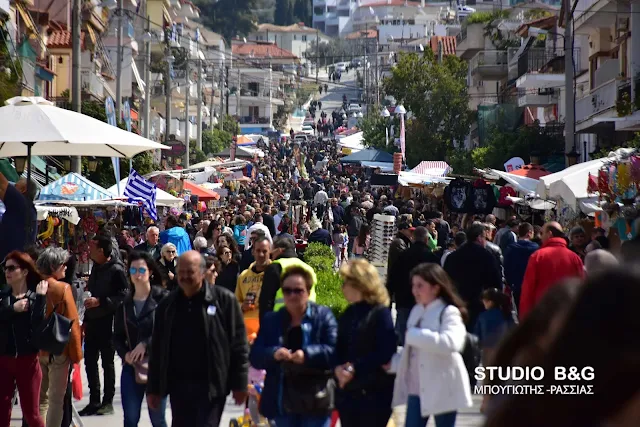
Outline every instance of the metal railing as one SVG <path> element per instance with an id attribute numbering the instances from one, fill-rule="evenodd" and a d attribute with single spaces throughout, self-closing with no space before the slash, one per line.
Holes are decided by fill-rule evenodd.
<path id="1" fill-rule="evenodd" d="M 576 101 L 576 122 L 581 122 L 586 120 L 595 115 L 615 107 L 618 94 L 618 80 L 612 80 L 590 91 L 590 93 Z"/>
<path id="2" fill-rule="evenodd" d="M 467 38 L 468 32 L 466 25 L 461 28 L 460 34 L 459 32 L 456 36 L 456 41 L 458 45 Z"/>
<path id="3" fill-rule="evenodd" d="M 247 116 L 241 116 L 243 117 L 239 117 L 239 123 L 242 124 L 268 124 L 271 122 L 270 121 L 269 117 Z"/>
<path id="4" fill-rule="evenodd" d="M 532 48 L 528 49 L 520 55 L 515 63 L 510 64 L 509 71 L 509 79 L 515 79 L 527 73 L 537 72 L 555 58 L 560 57 L 564 55 L 564 51 L 561 49 Z M 559 73 L 565 71 L 563 70 L 557 70 Z"/>
<path id="5" fill-rule="evenodd" d="M 507 66 L 508 62 L 508 52 L 505 50 L 485 50 L 477 53 L 471 60 L 469 64 L 469 70 L 475 70 L 480 67 L 489 66 Z"/>

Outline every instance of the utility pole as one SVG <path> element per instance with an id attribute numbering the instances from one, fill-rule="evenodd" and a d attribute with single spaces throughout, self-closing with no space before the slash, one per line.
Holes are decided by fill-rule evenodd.
<path id="1" fill-rule="evenodd" d="M 571 0 L 565 0 L 565 35 L 564 40 L 565 62 L 565 108 L 566 112 L 565 117 L 565 154 L 575 151 L 575 114 L 574 91 L 574 79 L 575 73 L 573 63 L 573 31 L 572 27 L 573 11 L 571 4 Z M 567 167 L 569 164 L 568 157 L 565 155 L 565 160 Z"/>
<path id="2" fill-rule="evenodd" d="M 72 110 L 81 114 L 81 47 L 80 43 L 81 27 L 81 0 L 73 0 L 72 13 L 72 100 Z M 71 171 L 77 173 L 81 173 L 81 156 L 73 156 L 71 159 Z"/>
<path id="3" fill-rule="evenodd" d="M 168 34 L 165 36 L 167 45 L 166 54 L 166 61 L 165 92 L 165 102 L 166 100 L 165 109 L 165 142 L 168 146 L 170 140 L 171 128 L 171 104 L 172 100 L 171 91 L 172 91 L 171 84 L 171 76 L 172 64 L 170 60 L 171 56 L 171 50 L 169 46 Z"/>
<path id="4" fill-rule="evenodd" d="M 317 28 L 316 33 L 316 65 L 315 63 L 316 69 L 316 86 L 319 82 L 319 76 L 318 78 L 319 70 L 319 31 Z"/>
<path id="5" fill-rule="evenodd" d="M 211 85 L 212 83 L 211 90 L 210 112 L 209 123 L 209 130 L 211 131 L 213 128 L 214 108 L 215 86 L 215 76 L 214 67 L 215 66 L 211 65 Z"/>
<path id="6" fill-rule="evenodd" d="M 197 133 L 196 144 L 198 149 L 202 151 L 202 125 L 203 127 L 202 106 L 203 102 L 202 95 L 202 62 L 200 58 L 198 61 L 198 70 L 197 77 L 198 75 L 197 88 Z"/>
<path id="7" fill-rule="evenodd" d="M 376 50 L 375 67 L 375 79 L 374 79 L 376 98 L 376 105 L 380 105 L 379 92 L 379 42 L 377 37 L 376 39 L 375 46 Z M 370 108 L 367 108 L 367 113 L 369 113 Z"/>
<path id="8" fill-rule="evenodd" d="M 189 55 L 187 51 L 187 56 L 185 62 L 185 79 L 186 83 L 185 98 L 185 129 L 184 136 L 185 140 L 186 150 L 184 157 L 183 166 L 186 170 L 190 165 L 190 143 L 189 120 L 190 89 L 191 85 L 190 82 Z"/>
<path id="9" fill-rule="evenodd" d="M 118 0 L 117 12 L 118 16 L 117 25 L 117 45 L 116 50 L 117 54 L 116 63 L 117 61 L 116 78 L 116 98 L 115 102 L 116 112 L 116 123 L 122 121 L 122 86 L 121 82 L 122 76 L 122 68 L 123 54 L 122 50 L 123 40 L 123 21 L 122 17 L 123 13 L 123 0 Z"/>
<path id="10" fill-rule="evenodd" d="M 226 93 L 225 81 L 224 76 L 224 71 L 221 62 L 220 73 L 220 81 L 219 85 L 220 93 L 220 105 L 218 121 L 219 129 L 223 131 L 224 113 L 224 97 Z"/>
<path id="11" fill-rule="evenodd" d="M 148 139 L 150 136 L 151 125 L 150 120 L 150 114 L 151 84 L 150 79 L 151 71 L 150 73 L 151 61 L 151 40 L 145 43 L 145 65 L 144 74 L 145 88 L 144 111 L 144 132 L 143 136 Z M 146 32 L 148 36 L 150 29 L 150 19 L 147 14 Z"/>
<path id="12" fill-rule="evenodd" d="M 229 91 L 225 91 L 225 101 L 226 115 L 229 115 Z M 226 78 L 225 80 L 228 85 L 229 81 L 229 68 L 227 65 L 226 70 Z"/>
<path id="13" fill-rule="evenodd" d="M 241 115 L 241 75 L 240 68 L 238 68 L 237 77 L 238 78 L 237 89 L 236 93 L 237 97 L 236 110 L 236 115 L 239 119 L 240 120 L 242 116 Z"/>
<path id="14" fill-rule="evenodd" d="M 365 95 L 364 103 L 366 104 L 368 101 L 368 57 L 367 53 L 368 47 L 368 24 L 365 24 L 364 50 L 364 58 L 363 83 Z"/>

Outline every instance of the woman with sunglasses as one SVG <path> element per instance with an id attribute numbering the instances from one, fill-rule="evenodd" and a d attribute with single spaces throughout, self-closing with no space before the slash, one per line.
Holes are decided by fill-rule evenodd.
<path id="1" fill-rule="evenodd" d="M 215 283 L 217 286 L 221 286 L 235 293 L 235 290 L 239 273 L 239 265 L 234 258 L 232 250 L 228 245 L 221 245 L 218 249 L 218 253 L 221 263 L 221 271 L 217 278 Z"/>
<path id="2" fill-rule="evenodd" d="M 4 272 L 8 286 L 0 291 L 0 426 L 10 426 L 13 396 L 17 385 L 23 417 L 30 427 L 45 427 L 44 422 L 39 412 L 39 399 L 42 377 L 42 373 L 38 358 L 38 349 L 33 346 L 30 340 L 33 330 L 45 320 L 46 296 L 49 284 L 42 278 L 30 256 L 24 252 L 12 251 L 5 257 Z"/>
<path id="3" fill-rule="evenodd" d="M 279 426 L 304 427 L 329 427 L 333 398 L 333 388 L 329 385 L 332 375 L 331 370 L 337 343 L 337 322 L 330 309 L 309 301 L 310 293 L 316 279 L 315 274 L 311 268 L 296 265 L 285 269 L 282 275 L 282 291 L 284 299 L 284 307 L 278 311 L 267 313 L 262 320 L 257 337 L 251 349 L 250 362 L 254 368 L 267 371 L 265 382 L 260 404 L 260 412 Z"/>
<path id="4" fill-rule="evenodd" d="M 136 365 L 140 366 L 145 362 L 150 349 L 154 323 L 154 313 L 161 300 L 168 295 L 168 291 L 162 288 L 162 275 L 158 267 L 149 254 L 135 251 L 129 256 L 129 278 L 132 285 L 132 290 L 117 309 L 114 320 L 114 346 L 123 363 L 120 385 L 125 427 L 134 427 L 138 425 L 141 414 L 141 406 L 145 396 L 146 384 L 136 381 Z M 165 397 L 156 410 L 149 409 L 149 416 L 153 427 L 166 427 L 165 415 L 166 401 Z"/>
<path id="5" fill-rule="evenodd" d="M 176 274 L 177 260 L 177 249 L 175 245 L 171 243 L 167 243 L 161 247 L 161 255 L 158 266 L 163 275 L 163 279 L 165 282 L 165 287 L 171 291 L 177 287 L 177 278 Z"/>

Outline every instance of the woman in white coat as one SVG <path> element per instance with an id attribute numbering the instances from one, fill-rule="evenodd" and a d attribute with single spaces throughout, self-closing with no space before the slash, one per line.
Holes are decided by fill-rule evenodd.
<path id="1" fill-rule="evenodd" d="M 394 355 L 388 370 L 397 374 L 394 389 L 393 406 L 407 405 L 405 427 L 425 427 L 431 414 L 435 416 L 436 427 L 454 427 L 458 408 L 472 407 L 469 378 L 460 352 L 465 344 L 466 330 L 463 318 L 466 314 L 462 300 L 457 294 L 448 275 L 438 264 L 426 263 L 415 267 L 411 272 L 412 290 L 416 303 L 409 316 L 404 348 L 401 353 Z"/>

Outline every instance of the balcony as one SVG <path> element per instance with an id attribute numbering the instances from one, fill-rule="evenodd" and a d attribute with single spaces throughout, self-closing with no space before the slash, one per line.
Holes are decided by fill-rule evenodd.
<path id="1" fill-rule="evenodd" d="M 612 0 L 579 0 L 575 8 L 574 27 L 575 32 L 581 34 L 587 34 L 594 31 L 599 28 L 607 28 L 615 26 L 617 18 L 621 18 L 628 17 L 630 10 L 629 2 L 619 2 Z"/>
<path id="2" fill-rule="evenodd" d="M 598 124 L 592 119 L 598 116 L 599 118 L 608 117 L 618 117 L 615 109 L 616 103 L 623 93 L 630 88 L 628 80 L 621 80 L 616 79 L 608 81 L 602 85 L 591 90 L 589 94 L 581 98 L 576 101 L 576 112 L 575 116 L 576 122 L 576 131 L 586 133 L 594 133 L 592 128 L 596 126 L 603 126 L 603 123 Z"/>
<path id="3" fill-rule="evenodd" d="M 508 75 L 508 55 L 507 51 L 486 50 L 488 51 L 479 51 L 471 60 L 469 64 L 469 69 L 472 75 L 477 76 L 483 80 L 500 80 Z"/>
<path id="4" fill-rule="evenodd" d="M 251 124 L 263 124 L 267 125 L 270 124 L 270 118 L 268 117 L 246 116 L 241 116 L 243 117 L 239 117 L 239 124 L 244 124 L 242 125 Z"/>
<path id="5" fill-rule="evenodd" d="M 524 51 L 516 58 L 512 58 L 509 65 L 509 80 L 516 79 L 528 73 L 537 73 L 551 61 L 556 58 L 563 57 L 565 52 L 561 49 L 529 48 Z M 554 69 L 558 73 L 564 73 L 564 64 L 562 61 L 561 69 Z"/>
<path id="6" fill-rule="evenodd" d="M 170 133 L 174 135 L 178 139 L 183 138 L 183 133 L 180 126 L 180 120 L 174 118 L 170 120 Z"/>
<path id="7" fill-rule="evenodd" d="M 518 107 L 546 107 L 552 105 L 557 104 L 559 100 L 559 92 L 552 89 L 518 89 Z"/>
<path id="8" fill-rule="evenodd" d="M 93 96 L 99 100 L 103 100 L 105 96 L 104 93 L 104 84 L 100 77 L 94 72 L 87 70 L 81 70 L 81 79 L 82 91 Z"/>
<path id="9" fill-rule="evenodd" d="M 594 71 L 593 87 L 598 87 L 610 81 L 620 77 L 620 64 L 619 59 L 615 58 L 616 59 L 607 59 L 602 62 L 598 68 Z"/>
<path id="10" fill-rule="evenodd" d="M 484 28 L 484 24 L 480 23 L 464 26 L 456 37 L 456 52 L 457 56 L 463 59 L 470 59 L 479 51 L 484 49 L 485 43 Z"/>

